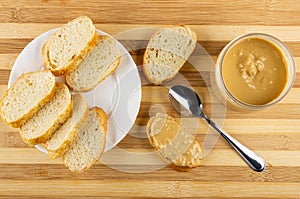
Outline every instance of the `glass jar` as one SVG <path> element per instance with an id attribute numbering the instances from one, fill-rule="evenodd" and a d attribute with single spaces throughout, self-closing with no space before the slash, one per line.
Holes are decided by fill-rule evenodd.
<path id="1" fill-rule="evenodd" d="M 266 108 L 271 106 L 277 103 L 283 99 L 287 94 L 292 87 L 294 82 L 296 73 L 295 68 L 295 64 L 291 53 L 288 48 L 283 42 L 271 35 L 260 33 L 252 33 L 241 36 L 234 39 L 225 46 L 220 53 L 217 59 L 216 65 L 215 76 L 215 82 L 222 96 L 226 98 L 226 101 L 230 103 L 229 105 L 233 105 L 233 108 L 243 109 L 250 110 L 258 110 Z M 266 41 L 272 44 L 278 48 L 282 53 L 286 61 L 287 81 L 284 88 L 278 97 L 269 102 L 265 104 L 260 105 L 250 104 L 244 102 L 236 98 L 227 88 L 224 81 L 222 74 L 223 61 L 228 51 L 237 44 L 251 38 L 258 38 Z"/>

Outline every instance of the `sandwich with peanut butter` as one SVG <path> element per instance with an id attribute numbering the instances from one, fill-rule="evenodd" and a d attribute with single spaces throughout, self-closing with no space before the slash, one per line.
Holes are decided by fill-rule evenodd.
<path id="1" fill-rule="evenodd" d="M 149 119 L 147 126 L 147 135 L 150 143 L 153 147 L 156 152 L 161 158 L 165 162 L 175 169 L 181 171 L 185 171 L 191 168 L 198 167 L 202 158 L 203 158 L 202 147 L 200 143 L 196 137 L 185 128 L 178 123 L 175 119 L 166 114 L 158 113 Z"/>

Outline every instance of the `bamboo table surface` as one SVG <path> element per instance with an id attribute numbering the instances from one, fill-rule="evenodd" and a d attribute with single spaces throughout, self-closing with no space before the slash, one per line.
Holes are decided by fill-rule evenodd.
<path id="1" fill-rule="evenodd" d="M 145 134 L 142 128 L 132 129 L 117 147 L 131 154 L 127 157 L 114 150 L 105 154 L 100 161 L 107 164 L 98 163 L 86 172 L 79 174 L 69 172 L 60 160 L 50 160 L 46 155 L 23 143 L 17 130 L 6 126 L 0 120 L 0 198 L 157 198 L 173 198 L 177 197 L 196 198 L 300 198 L 300 48 L 300 1 L 292 0 L 268 0 L 252 1 L 204 0 L 200 1 L 178 0 L 136 1 L 130 0 L 104 1 L 62 0 L 22 1 L 0 0 L 0 97 L 4 94 L 12 67 L 17 56 L 32 39 L 50 29 L 57 27 L 78 16 L 87 15 L 93 20 L 97 28 L 112 35 L 136 28 L 158 27 L 166 25 L 188 24 L 198 37 L 198 43 L 202 45 L 214 60 L 220 51 L 230 40 L 239 35 L 252 32 L 260 32 L 272 34 L 285 42 L 293 54 L 297 71 L 295 83 L 288 95 L 278 104 L 265 110 L 248 113 L 227 109 L 223 128 L 247 146 L 262 156 L 269 163 L 265 172 L 257 173 L 248 168 L 238 155 L 232 150 L 224 140 L 219 139 L 212 151 L 202 162 L 201 166 L 189 172 L 177 172 L 168 167 L 139 155 L 133 157 L 132 154 L 151 153 L 152 149 L 147 139 L 134 136 L 136 134 Z M 141 107 L 135 124 L 144 128 L 149 118 L 149 108 L 154 102 L 162 104 L 170 115 L 177 114 L 170 108 L 167 96 L 163 95 L 166 88 L 149 84 L 142 87 L 142 96 Z M 198 75 L 186 64 L 181 71 L 195 88 L 207 92 L 203 81 L 197 81 Z M 137 65 L 140 65 L 142 52 L 137 52 L 132 55 Z"/>

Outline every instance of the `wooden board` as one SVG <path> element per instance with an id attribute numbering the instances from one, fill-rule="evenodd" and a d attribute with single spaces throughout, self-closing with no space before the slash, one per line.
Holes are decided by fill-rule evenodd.
<path id="1" fill-rule="evenodd" d="M 117 150 L 106 153 L 101 160 L 104 164 L 99 163 L 83 174 L 70 173 L 59 160 L 50 160 L 46 155 L 23 143 L 17 130 L 6 126 L 0 120 L 0 198 L 150 198 L 174 198 L 178 197 L 191 198 L 300 198 L 300 49 L 300 2 L 292 0 L 282 1 L 265 0 L 257 1 L 200 0 L 196 1 L 183 0 L 141 1 L 130 0 L 104 1 L 62 0 L 22 1 L 0 0 L 0 96 L 4 95 L 12 65 L 19 53 L 33 38 L 80 15 L 88 15 L 96 23 L 96 27 L 112 35 L 136 28 L 159 27 L 172 24 L 188 24 L 197 34 L 199 43 L 206 49 L 214 60 L 220 51 L 230 40 L 239 35 L 252 32 L 270 33 L 284 41 L 293 53 L 297 72 L 295 84 L 289 94 L 277 105 L 262 111 L 245 113 L 228 109 L 223 127 L 236 138 L 262 156 L 268 163 L 267 169 L 260 174 L 249 169 L 237 154 L 220 138 L 211 152 L 203 161 L 201 166 L 189 172 L 177 172 L 166 166 L 156 157 L 146 138 L 137 138 L 145 135 L 144 128 L 149 118 L 149 107 L 156 103 L 162 104 L 167 112 L 173 115 L 177 114 L 169 105 L 168 98 L 160 93 L 166 92 L 165 88 L 149 85 L 144 86 L 140 112 L 135 124 L 141 128 L 133 128 L 116 149 L 122 149 L 125 154 Z M 204 96 L 208 96 L 205 82 L 196 80 L 198 77 L 192 67 L 185 65 L 181 71 L 192 84 Z M 141 64 L 142 50 L 132 55 L 138 66 Z M 207 128 L 202 122 L 197 135 L 202 139 Z M 141 38 L 129 38 L 133 43 Z M 140 154 L 151 154 L 150 158 Z M 210 114 L 210 107 L 206 109 Z"/>

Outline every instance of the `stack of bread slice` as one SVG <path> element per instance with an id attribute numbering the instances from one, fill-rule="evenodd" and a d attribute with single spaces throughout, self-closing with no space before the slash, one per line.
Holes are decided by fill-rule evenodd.
<path id="1" fill-rule="evenodd" d="M 64 25 L 52 35 L 48 41 L 43 45 L 42 54 L 47 70 L 48 68 L 54 75 L 58 76 L 62 75 L 66 77 L 66 82 L 71 89 L 75 91 L 90 91 L 116 70 L 119 65 L 121 56 L 117 41 L 112 37 L 104 35 L 97 35 L 96 29 L 93 24 L 92 20 L 85 16 L 83 16 L 75 19 Z"/>
<path id="2" fill-rule="evenodd" d="M 100 159 L 105 147 L 107 124 L 107 117 L 105 112 L 101 108 L 95 107 L 89 110 L 87 100 L 79 93 L 71 95 L 69 89 L 70 88 L 76 91 L 88 91 L 94 88 L 107 77 L 115 71 L 119 65 L 121 57 L 117 41 L 110 36 L 98 35 L 92 21 L 88 17 L 84 16 L 73 20 L 64 25 L 55 32 L 43 46 L 42 53 L 46 69 L 41 71 L 25 73 L 20 76 L 6 92 L 6 93 L 0 101 L 0 113 L 1 117 L 6 124 L 15 128 L 19 128 L 20 135 L 25 142 L 32 146 L 39 144 L 43 146 L 48 152 L 49 157 L 53 159 L 58 158 L 62 158 L 66 166 L 72 171 L 81 172 L 87 169 Z M 62 76 L 66 77 L 67 83 L 69 87 L 63 83 L 57 82 L 55 76 Z"/>
<path id="3" fill-rule="evenodd" d="M 47 141 L 52 135 L 57 128 L 70 116 L 72 109 L 72 105 L 71 96 L 67 87 L 67 86 L 61 83 L 56 83 L 56 87 L 54 96 L 50 100 L 48 103 L 43 106 L 29 119 L 20 127 L 20 134 L 24 141 L 31 145 L 43 143 Z M 33 92 L 38 93 L 38 90 Z"/>
<path id="4" fill-rule="evenodd" d="M 81 172 L 85 170 L 99 160 L 105 146 L 107 119 L 105 112 L 100 108 L 97 107 L 90 110 L 88 108 L 87 100 L 80 94 L 71 95 L 66 85 L 62 83 L 55 82 L 55 78 L 49 70 L 35 72 L 25 73 L 18 78 L 0 101 L 0 110 L 1 118 L 9 125 L 18 129 L 23 140 L 30 145 L 42 144 L 48 151 L 49 157 L 54 158 L 63 157 L 66 166 L 72 171 Z M 83 158 L 80 161 L 77 157 Z M 84 164 L 79 163 L 84 161 Z"/>

